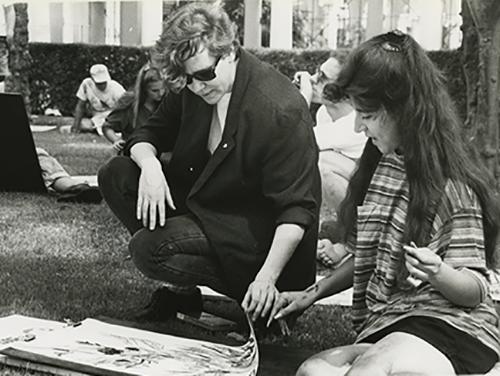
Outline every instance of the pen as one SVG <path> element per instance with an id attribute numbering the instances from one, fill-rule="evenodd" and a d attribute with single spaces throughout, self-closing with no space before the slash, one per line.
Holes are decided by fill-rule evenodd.
<path id="1" fill-rule="evenodd" d="M 422 281 L 413 277 L 414 276 L 409 275 L 406 280 L 409 283 L 414 287 L 419 287 L 422 283 Z M 413 240 L 410 242 L 410 246 L 416 249 L 418 248 Z"/>
<path id="2" fill-rule="evenodd" d="M 292 333 L 291 332 L 289 328 L 285 319 L 277 319 L 277 321 L 280 327 L 281 332 L 283 336 L 288 336 Z"/>

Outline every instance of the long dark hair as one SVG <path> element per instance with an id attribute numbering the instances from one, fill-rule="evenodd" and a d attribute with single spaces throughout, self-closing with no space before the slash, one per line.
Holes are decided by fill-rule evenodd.
<path id="1" fill-rule="evenodd" d="M 336 84 L 352 99 L 357 109 L 365 112 L 374 112 L 383 109 L 396 121 L 410 190 L 410 197 L 404 237 L 405 242 L 413 240 L 419 245 L 428 244 L 431 222 L 448 179 L 465 183 L 472 188 L 479 198 L 483 212 L 486 258 L 489 267 L 495 262 L 495 251 L 499 220 L 499 206 L 492 192 L 492 179 L 489 173 L 467 149 L 461 133 L 461 124 L 445 85 L 443 76 L 431 61 L 425 52 L 412 37 L 396 30 L 373 38 L 363 43 L 351 53 L 337 80 Z M 381 155 L 369 140 L 364 150 L 357 169 L 350 182 L 347 195 L 339 211 L 339 220 L 342 226 L 345 241 L 356 224 L 356 206 L 361 204 Z"/>

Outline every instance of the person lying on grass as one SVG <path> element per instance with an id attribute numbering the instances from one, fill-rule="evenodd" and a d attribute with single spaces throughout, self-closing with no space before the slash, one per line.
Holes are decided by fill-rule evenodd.
<path id="1" fill-rule="evenodd" d="M 63 202 L 94 203 L 99 203 L 102 201 L 102 197 L 98 188 L 91 186 L 86 182 L 82 182 L 81 180 L 69 175 L 68 173 L 59 162 L 44 149 L 36 146 L 36 151 L 39 162 L 43 180 L 47 189 L 58 194 L 58 201 Z"/>
<path id="2" fill-rule="evenodd" d="M 275 304 L 271 316 L 277 319 L 302 311 L 318 300 L 353 286 L 352 318 L 354 327 L 358 334 L 355 345 L 327 350 L 308 359 L 300 367 L 296 375 L 379 375 L 410 374 L 429 375 L 480 374 L 489 371 L 499 359 L 498 317 L 488 292 L 489 269 L 494 263 L 499 221 L 499 208 L 494 196 L 490 175 L 467 151 L 470 147 L 461 139 L 461 125 L 441 75 L 423 50 L 411 36 L 395 31 L 371 38 L 352 52 L 335 85 L 349 96 L 356 110 L 356 130 L 370 137 L 339 213 L 345 243 L 353 256 L 327 277 L 303 291 L 283 292 Z"/>

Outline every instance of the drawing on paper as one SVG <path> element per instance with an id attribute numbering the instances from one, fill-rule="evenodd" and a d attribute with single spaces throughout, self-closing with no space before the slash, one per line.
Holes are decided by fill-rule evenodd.
<path id="1" fill-rule="evenodd" d="M 258 364 L 258 354 L 255 336 L 252 328 L 248 341 L 240 346 L 231 346 L 157 333 L 105 323 L 91 319 L 86 319 L 77 327 L 68 326 L 44 332 L 39 331 L 35 339 L 11 343 L 8 348 L 0 351 L 5 354 L 31 360 L 40 359 L 49 364 L 53 360 L 54 364 L 78 371 L 84 367 L 99 375 L 99 370 L 111 371 L 115 371 L 117 375 L 166 375 L 200 375 L 256 375 Z M 2 319 L 0 319 L 0 331 L 2 326 Z"/>

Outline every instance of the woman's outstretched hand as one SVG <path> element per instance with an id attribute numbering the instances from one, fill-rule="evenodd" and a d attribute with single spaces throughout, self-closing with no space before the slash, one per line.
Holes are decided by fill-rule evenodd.
<path id="1" fill-rule="evenodd" d="M 160 162 L 155 158 L 149 163 L 143 163 L 139 180 L 138 194 L 136 212 L 136 216 L 138 220 L 142 220 L 143 226 L 153 231 L 157 225 L 161 226 L 165 226 L 167 205 L 174 211 L 175 208 L 170 189 L 162 170 Z"/>
<path id="2" fill-rule="evenodd" d="M 315 300 L 313 294 L 307 290 L 303 291 L 297 291 L 283 292 L 279 294 L 271 311 L 267 325 L 270 326 L 272 319 L 280 319 L 294 313 L 300 314 L 313 304 Z"/>

